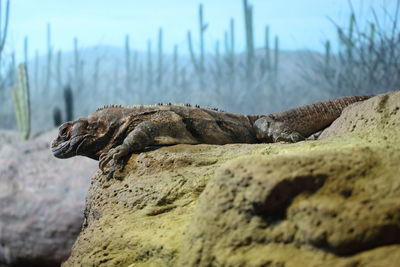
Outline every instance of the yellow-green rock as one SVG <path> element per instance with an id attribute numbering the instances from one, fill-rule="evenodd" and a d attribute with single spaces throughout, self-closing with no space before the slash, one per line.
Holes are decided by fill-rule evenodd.
<path id="1" fill-rule="evenodd" d="M 86 205 L 86 222 L 73 248 L 72 255 L 63 266 L 286 266 L 400 266 L 400 91 L 376 97 L 348 107 L 334 124 L 322 133 L 319 141 L 307 141 L 294 144 L 234 144 L 222 146 L 206 145 L 179 145 L 160 149 L 132 156 L 124 170 L 124 180 L 107 180 L 99 171 L 93 178 Z"/>

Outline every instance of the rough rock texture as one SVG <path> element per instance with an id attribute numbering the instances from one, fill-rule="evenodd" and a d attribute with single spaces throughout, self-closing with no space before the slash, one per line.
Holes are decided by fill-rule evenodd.
<path id="1" fill-rule="evenodd" d="M 400 261 L 400 180 L 399 176 L 400 148 L 400 92 L 394 92 L 387 95 L 382 95 L 347 108 L 342 115 L 328 130 L 324 131 L 318 141 L 309 141 L 292 144 L 234 144 L 222 146 L 200 145 L 195 146 L 183 145 L 168 147 L 132 156 L 123 172 L 124 180 L 108 180 L 99 172 L 93 177 L 86 206 L 86 221 L 69 258 L 63 266 L 300 266 L 397 266 Z"/>
<path id="2" fill-rule="evenodd" d="M 59 266 L 61 262 L 66 259 L 82 225 L 85 197 L 90 181 L 88 177 L 94 173 L 97 167 L 97 162 L 89 159 L 79 158 L 63 161 L 54 158 L 49 148 L 50 140 L 56 135 L 57 131 L 52 131 L 28 141 L 20 141 L 17 132 L 0 131 L 0 266 Z"/>

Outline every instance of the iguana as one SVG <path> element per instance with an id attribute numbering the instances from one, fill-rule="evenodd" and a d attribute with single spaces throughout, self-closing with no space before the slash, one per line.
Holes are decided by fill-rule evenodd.
<path id="1" fill-rule="evenodd" d="M 267 143 L 283 141 L 290 142 L 298 142 L 330 125 L 341 113 L 344 108 L 352 103 L 368 99 L 372 96 L 350 96 L 325 101 L 303 106 L 281 112 L 273 113 L 266 115 L 248 115 L 234 114 L 197 106 L 169 104 L 165 105 L 137 106 L 125 107 L 112 105 L 101 108 L 91 115 L 64 123 L 60 126 L 58 136 L 51 145 L 54 156 L 60 158 L 67 158 L 79 155 L 85 156 L 100 161 L 99 166 L 103 173 L 107 164 L 122 169 L 126 156 L 132 153 L 142 152 L 146 147 L 179 144 L 214 144 L 221 145 L 231 143 Z M 111 166 L 111 172 L 115 171 Z M 113 164 L 108 163 L 113 160 Z"/>

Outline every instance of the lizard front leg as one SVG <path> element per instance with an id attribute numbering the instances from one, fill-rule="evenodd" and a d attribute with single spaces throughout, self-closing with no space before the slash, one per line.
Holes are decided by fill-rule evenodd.
<path id="1" fill-rule="evenodd" d="M 128 134 L 125 138 L 122 144 L 110 149 L 107 153 L 103 153 L 100 157 L 99 162 L 99 167 L 105 174 L 105 169 L 111 160 L 113 160 L 113 165 L 117 165 L 117 168 L 113 167 L 109 168 L 112 169 L 107 173 L 113 173 L 116 169 L 119 170 L 123 169 L 124 161 L 124 157 L 133 152 L 137 151 L 142 151 L 153 142 L 156 132 L 157 127 L 150 121 L 144 121 L 135 127 L 135 129 Z"/>
<path id="2" fill-rule="evenodd" d="M 277 120 L 272 117 L 268 116 L 264 116 L 255 121 L 254 126 L 255 131 L 257 139 L 262 142 L 270 143 L 282 141 L 287 142 L 298 142 L 306 139 L 304 136 L 298 132 L 290 128 L 288 125 L 281 121 Z"/>

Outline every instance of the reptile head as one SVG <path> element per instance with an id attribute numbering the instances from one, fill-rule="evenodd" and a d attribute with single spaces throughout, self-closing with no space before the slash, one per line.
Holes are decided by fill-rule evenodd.
<path id="1" fill-rule="evenodd" d="M 58 136 L 52 143 L 51 148 L 54 156 L 58 158 L 69 158 L 78 155 L 86 156 L 94 159 L 98 159 L 100 150 L 104 149 L 105 144 L 101 142 L 103 138 L 107 133 L 107 128 L 104 123 L 98 121 L 94 122 L 89 122 L 87 118 L 81 118 L 75 121 L 70 121 L 65 123 L 60 126 Z"/>

